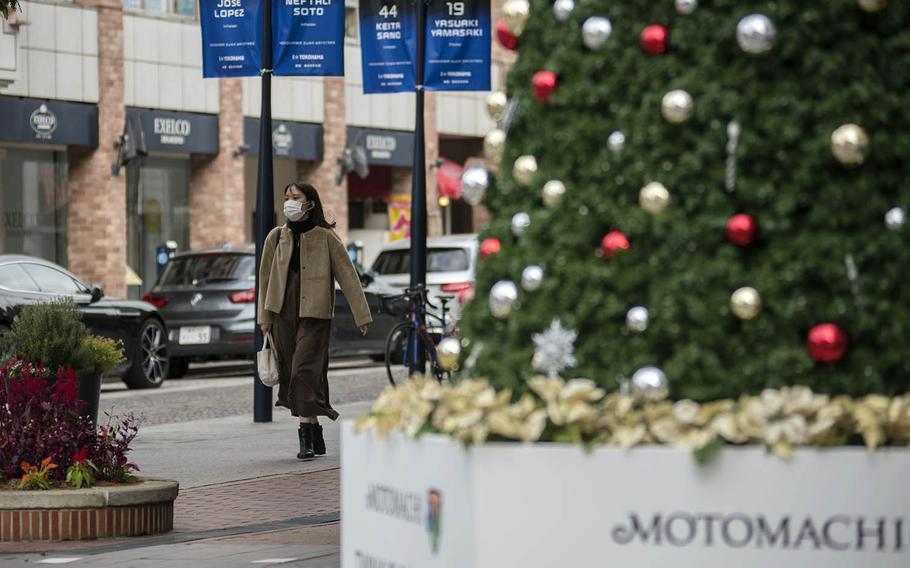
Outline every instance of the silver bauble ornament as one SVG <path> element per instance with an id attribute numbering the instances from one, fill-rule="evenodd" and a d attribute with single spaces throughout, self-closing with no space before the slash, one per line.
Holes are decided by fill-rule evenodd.
<path id="1" fill-rule="evenodd" d="M 494 121 L 499 121 L 502 117 L 508 104 L 508 99 L 506 93 L 502 91 L 492 91 L 485 99 L 485 104 L 487 112 Z"/>
<path id="2" fill-rule="evenodd" d="M 744 320 L 748 320 L 752 319 L 758 315 L 762 307 L 761 298 L 757 290 L 751 287 L 743 287 L 736 290 L 731 296 L 730 303 L 731 309 L 737 317 Z"/>
<path id="3" fill-rule="evenodd" d="M 592 50 L 599 49 L 609 38 L 612 33 L 612 25 L 609 19 L 598 16 L 592 16 L 585 21 L 582 28 L 583 40 L 585 46 Z"/>
<path id="4" fill-rule="evenodd" d="M 631 381 L 632 391 L 641 395 L 646 399 L 654 401 L 666 398 L 669 390 L 668 380 L 664 372 L 659 368 L 652 366 L 645 366 L 637 370 L 633 375 Z"/>
<path id="5" fill-rule="evenodd" d="M 887 228 L 893 231 L 897 231 L 902 229 L 906 222 L 906 213 L 904 209 L 900 207 L 894 207 L 887 212 L 885 216 L 885 223 Z"/>
<path id="6" fill-rule="evenodd" d="M 509 0 L 503 5 L 502 12 L 502 17 L 509 31 L 516 37 L 520 37 L 524 30 L 529 16 L 530 8 L 528 0 Z"/>
<path id="7" fill-rule="evenodd" d="M 489 298 L 489 305 L 492 315 L 497 318 L 503 319 L 509 316 L 514 306 L 518 299 L 518 289 L 514 282 L 505 280 L 499 281 L 492 287 Z"/>
<path id="8" fill-rule="evenodd" d="M 538 169 L 537 159 L 531 155 L 524 155 L 517 158 L 514 164 L 512 174 L 517 183 L 524 186 L 530 185 Z"/>
<path id="9" fill-rule="evenodd" d="M 465 170 L 462 176 L 462 196 L 467 203 L 473 206 L 481 203 L 488 188 L 491 180 L 490 173 L 484 168 L 475 166 Z"/>
<path id="10" fill-rule="evenodd" d="M 647 308 L 643 306 L 634 306 L 627 311 L 626 318 L 626 324 L 629 329 L 634 332 L 639 333 L 646 331 L 649 324 L 649 312 Z"/>
<path id="11" fill-rule="evenodd" d="M 446 337 L 440 341 L 436 348 L 436 353 L 437 359 L 442 368 L 449 371 L 457 370 L 462 347 L 460 342 L 457 338 L 451 337 Z"/>
<path id="12" fill-rule="evenodd" d="M 525 212 L 519 212 L 514 214 L 511 220 L 511 230 L 514 236 L 520 237 L 530 225 L 531 221 L 529 214 Z"/>
<path id="13" fill-rule="evenodd" d="M 696 9 L 698 5 L 698 0 L 674 0 L 674 3 L 677 14 L 682 15 L 688 15 L 693 13 Z"/>
<path id="14" fill-rule="evenodd" d="M 626 142 L 626 137 L 623 132 L 619 131 L 613 131 L 609 136 L 607 142 L 609 150 L 614 153 L 619 153 L 624 149 Z"/>
<path id="15" fill-rule="evenodd" d="M 544 277 L 544 271 L 542 267 L 538 265 L 529 265 L 522 270 L 521 286 L 525 291 L 532 292 L 540 288 Z"/>
<path id="16" fill-rule="evenodd" d="M 868 12 L 877 12 L 883 10 L 887 4 L 887 0 L 858 0 L 859 6 L 864 10 Z"/>
<path id="17" fill-rule="evenodd" d="M 558 180 L 551 180 L 546 183 L 542 189 L 542 196 L 544 204 L 548 207 L 555 207 L 561 202 L 566 191 L 564 183 Z"/>
<path id="18" fill-rule="evenodd" d="M 639 199 L 640 206 L 649 213 L 654 214 L 658 214 L 666 208 L 670 200 L 670 194 L 664 185 L 658 182 L 650 182 L 640 190 Z"/>
<path id="19" fill-rule="evenodd" d="M 563 22 L 567 21 L 575 7 L 575 3 L 574 0 L 556 0 L 553 6 L 553 11 L 555 16 L 558 21 Z"/>
<path id="20" fill-rule="evenodd" d="M 492 130 L 487 133 L 484 139 L 484 154 L 486 158 L 496 165 L 500 164 L 506 140 L 506 135 L 504 131 L 498 128 Z"/>
<path id="21" fill-rule="evenodd" d="M 832 152 L 837 160 L 843 164 L 850 166 L 854 166 L 862 164 L 865 160 L 868 154 L 869 148 L 869 136 L 863 128 L 855 124 L 844 124 L 837 128 L 832 134 L 831 138 L 832 148 Z"/>
<path id="22" fill-rule="evenodd" d="M 691 118 L 694 110 L 694 102 L 691 96 L 687 91 L 681 89 L 677 89 L 666 93 L 662 99 L 661 110 L 663 117 L 669 122 L 676 124 L 684 123 Z"/>
<path id="23" fill-rule="evenodd" d="M 752 54 L 759 54 L 767 52 L 773 48 L 776 38 L 777 33 L 776 28 L 771 20 L 766 16 L 762 14 L 751 14 L 741 19 L 737 26 L 736 35 L 739 46 L 746 52 Z"/>

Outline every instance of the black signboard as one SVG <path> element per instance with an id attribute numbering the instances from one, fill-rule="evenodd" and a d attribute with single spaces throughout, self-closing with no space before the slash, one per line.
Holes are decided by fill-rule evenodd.
<path id="1" fill-rule="evenodd" d="M 357 145 L 365 146 L 368 164 L 409 167 L 413 164 L 414 144 L 414 133 L 390 130 L 381 130 L 351 127 L 347 127 L 347 145 L 352 148 Z"/>
<path id="2" fill-rule="evenodd" d="M 274 158 L 301 160 L 319 162 L 323 157 L 323 125 L 315 124 L 273 120 L 272 125 L 272 145 Z M 244 118 L 244 142 L 250 155 L 258 155 L 259 149 L 259 134 L 260 122 L 258 118 Z"/>
<path id="3" fill-rule="evenodd" d="M 162 151 L 216 155 L 219 151 L 218 128 L 218 119 L 217 115 L 131 108 L 127 108 L 127 116 L 135 116 L 139 118 L 144 134 L 146 144 L 148 151 Z"/>
<path id="4" fill-rule="evenodd" d="M 15 142 L 98 147 L 98 110 L 96 105 L 89 104 L 4 96 L 0 96 L 0 136 L 0 140 Z"/>

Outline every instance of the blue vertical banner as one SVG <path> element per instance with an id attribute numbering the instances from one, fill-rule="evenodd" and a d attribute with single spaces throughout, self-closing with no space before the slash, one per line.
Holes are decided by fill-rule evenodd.
<path id="1" fill-rule="evenodd" d="M 273 40 L 273 74 L 284 76 L 344 76 L 344 20 L 345 4 L 344 0 L 273 0 L 272 20 Z"/>
<path id="2" fill-rule="evenodd" d="M 425 41 L 426 50 L 424 82 L 426 90 L 447 91 L 490 91 L 491 41 L 491 23 L 490 0 L 432 0 L 428 7 Z"/>
<path id="3" fill-rule="evenodd" d="M 415 8 L 411 0 L 359 0 L 363 84 L 364 94 L 382 93 L 413 92 L 415 88 L 416 20 Z"/>
<path id="4" fill-rule="evenodd" d="M 262 21 L 261 0 L 200 0 L 200 15 L 203 49 L 203 74 L 204 78 L 227 77 L 256 76 L 260 75 L 261 53 L 261 28 Z"/>

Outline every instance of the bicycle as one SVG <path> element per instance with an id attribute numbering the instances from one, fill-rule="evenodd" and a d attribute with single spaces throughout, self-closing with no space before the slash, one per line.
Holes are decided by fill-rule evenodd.
<path id="1" fill-rule="evenodd" d="M 440 326 L 439 341 L 447 336 L 447 328 L 446 315 L 448 311 L 447 303 L 454 298 L 447 296 L 438 296 L 441 306 L 441 316 L 426 312 L 426 307 L 437 309 L 435 305 L 428 300 L 425 285 L 415 287 L 406 289 L 403 294 L 382 298 L 386 310 L 394 315 L 407 315 L 408 319 L 395 324 L 387 335 L 385 350 L 385 361 L 389 384 L 396 385 L 392 370 L 395 363 L 409 367 L 418 367 L 418 352 L 414 349 L 415 339 L 421 345 L 432 374 L 440 383 L 449 379 L 449 372 L 440 365 L 436 352 L 437 343 L 426 325 L 428 320 L 438 322 Z M 400 361 L 396 361 L 399 351 L 401 355 Z"/>

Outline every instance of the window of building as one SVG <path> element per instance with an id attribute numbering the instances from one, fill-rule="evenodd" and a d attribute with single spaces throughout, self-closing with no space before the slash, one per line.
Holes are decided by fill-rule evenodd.
<path id="1" fill-rule="evenodd" d="M 128 168 L 127 186 L 128 263 L 143 281 L 143 290 L 150 289 L 157 279 L 156 255 L 158 246 L 170 240 L 177 241 L 178 251 L 188 251 L 190 219 L 189 194 L 190 163 L 189 159 L 148 158 L 142 166 Z"/>
<path id="2" fill-rule="evenodd" d="M 137 10 L 143 10 L 150 13 L 159 14 L 172 14 L 180 16 L 195 18 L 196 14 L 196 2 L 193 0 L 123 0 L 124 7 Z"/>
<path id="3" fill-rule="evenodd" d="M 43 150 L 0 148 L 0 252 L 7 254 L 24 254 L 45 259 L 63 266 L 67 266 L 67 213 L 67 162 L 66 153 Z"/>
<path id="4" fill-rule="evenodd" d="M 356 40 L 359 36 L 359 26 L 356 7 L 348 6 L 345 9 L 345 38 Z"/>

